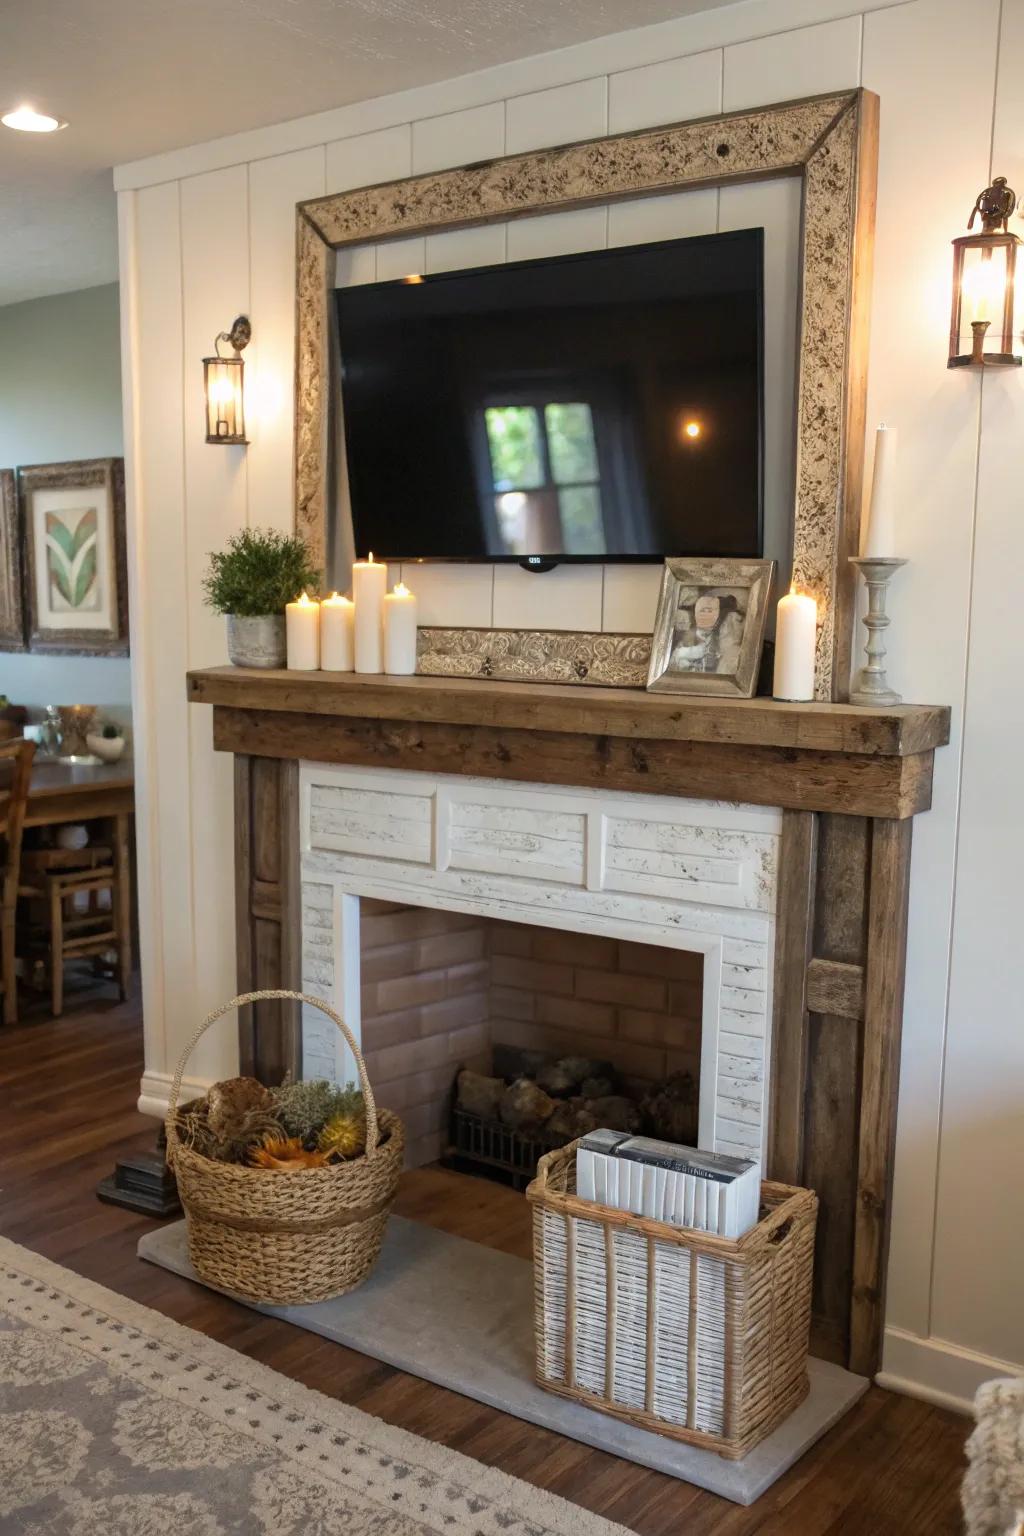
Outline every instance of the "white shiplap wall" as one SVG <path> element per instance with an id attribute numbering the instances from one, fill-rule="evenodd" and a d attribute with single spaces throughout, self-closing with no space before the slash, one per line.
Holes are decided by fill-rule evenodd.
<path id="1" fill-rule="evenodd" d="M 1024 861 L 1016 772 L 1024 744 L 1019 678 L 1017 573 L 1024 567 L 1016 451 L 1024 419 L 1021 377 L 976 379 L 944 369 L 950 236 L 961 231 L 974 196 L 992 172 L 1024 176 L 1024 99 L 1017 67 L 1024 30 L 1023 0 L 948 0 L 752 0 L 142 162 L 119 171 L 133 551 L 135 716 L 143 774 L 140 796 L 147 1062 L 144 1101 L 154 1108 L 165 1095 L 167 1075 L 198 1014 L 231 993 L 234 967 L 229 765 L 211 754 L 209 713 L 185 706 L 184 669 L 224 658 L 221 626 L 201 608 L 197 580 L 207 551 L 242 523 L 290 523 L 293 202 L 351 185 L 518 149 L 864 83 L 882 97 L 882 131 L 869 416 L 899 424 L 902 443 L 901 543 L 911 562 L 895 585 L 892 669 L 906 696 L 954 705 L 953 743 L 937 757 L 934 810 L 917 820 L 886 1361 L 891 1378 L 962 1402 L 985 1375 L 1024 1360 L 1024 1318 L 1017 1302 L 1024 1250 L 1016 1170 L 1024 1156 L 1020 1094 L 1024 1056 L 1011 954 L 1021 918 L 1014 872 Z M 694 230 L 778 220 L 769 258 L 784 267 L 795 224 L 771 185 L 572 214 L 346 254 L 339 281 L 461 264 Z M 631 628 L 650 597 L 643 573 L 563 571 L 541 579 L 503 572 L 416 573 L 423 603 L 456 604 L 465 622 L 547 622 L 553 606 L 582 627 Z M 214 334 L 243 308 L 252 314 L 253 441 L 248 451 L 207 449 L 201 438 L 199 361 Z M 793 334 L 783 287 L 771 310 L 769 411 L 789 410 L 784 340 Z M 190 1072 L 200 1080 L 231 1066 L 231 1041 L 221 1037 L 198 1052 Z M 777 496 L 787 470 L 782 459 L 771 475 Z"/>

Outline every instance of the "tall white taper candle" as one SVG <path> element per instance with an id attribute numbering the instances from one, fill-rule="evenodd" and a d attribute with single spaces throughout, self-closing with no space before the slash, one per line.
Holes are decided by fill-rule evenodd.
<path id="1" fill-rule="evenodd" d="M 320 636 L 320 604 L 304 591 L 299 599 L 286 605 L 287 669 L 292 670 L 317 670 L 319 666 Z"/>
<path id="2" fill-rule="evenodd" d="M 354 666 L 354 604 L 347 598 L 335 592 L 321 602 L 320 619 L 321 654 L 321 670 L 351 672 Z"/>
<path id="3" fill-rule="evenodd" d="M 813 700 L 814 692 L 817 606 L 812 596 L 791 591 L 778 603 L 774 666 L 773 696 L 778 699 L 797 702 Z"/>
<path id="4" fill-rule="evenodd" d="M 868 520 L 862 536 L 860 553 L 862 557 L 889 558 L 897 556 L 896 511 L 896 465 L 898 446 L 898 429 L 881 424 L 877 429 L 872 487 Z"/>
<path id="5" fill-rule="evenodd" d="M 383 661 L 383 602 L 387 584 L 387 565 L 383 562 L 375 562 L 371 551 L 367 560 L 354 562 L 352 569 L 353 597 L 355 604 L 354 639 L 354 669 L 356 673 L 381 673 Z"/>
<path id="6" fill-rule="evenodd" d="M 403 583 L 399 583 L 392 592 L 386 594 L 384 598 L 384 673 L 395 675 L 413 675 L 416 670 L 417 612 L 417 598 Z"/>

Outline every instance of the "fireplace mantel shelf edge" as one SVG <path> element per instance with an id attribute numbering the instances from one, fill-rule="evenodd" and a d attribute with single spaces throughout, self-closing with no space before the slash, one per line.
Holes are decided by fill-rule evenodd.
<path id="1" fill-rule="evenodd" d="M 187 683 L 190 702 L 214 705 L 214 745 L 220 750 L 255 756 L 398 767 L 736 801 L 794 809 L 904 819 L 930 807 L 933 750 L 949 740 L 950 711 L 947 706 L 905 705 L 873 710 L 845 704 L 787 703 L 761 698 L 746 700 L 651 694 L 628 690 L 439 678 L 264 671 L 227 666 L 191 671 Z"/>

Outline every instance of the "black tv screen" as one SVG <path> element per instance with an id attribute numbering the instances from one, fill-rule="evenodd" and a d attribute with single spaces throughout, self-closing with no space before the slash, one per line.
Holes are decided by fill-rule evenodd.
<path id="1" fill-rule="evenodd" d="M 343 420 L 353 547 L 392 559 L 626 561 L 689 555 L 755 556 L 762 553 L 763 231 L 756 229 L 337 289 L 336 298 Z"/>

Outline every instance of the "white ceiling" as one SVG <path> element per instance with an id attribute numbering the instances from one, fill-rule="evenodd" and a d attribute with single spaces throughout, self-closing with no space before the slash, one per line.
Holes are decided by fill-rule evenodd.
<path id="1" fill-rule="evenodd" d="M 544 51 L 722 4 L 728 0 L 0 0 L 0 113 L 25 101 L 68 121 L 70 127 L 53 135 L 20 134 L 0 127 L 0 305 L 111 281 L 117 278 L 116 217 L 110 167 L 141 157 L 470 72 Z"/>

